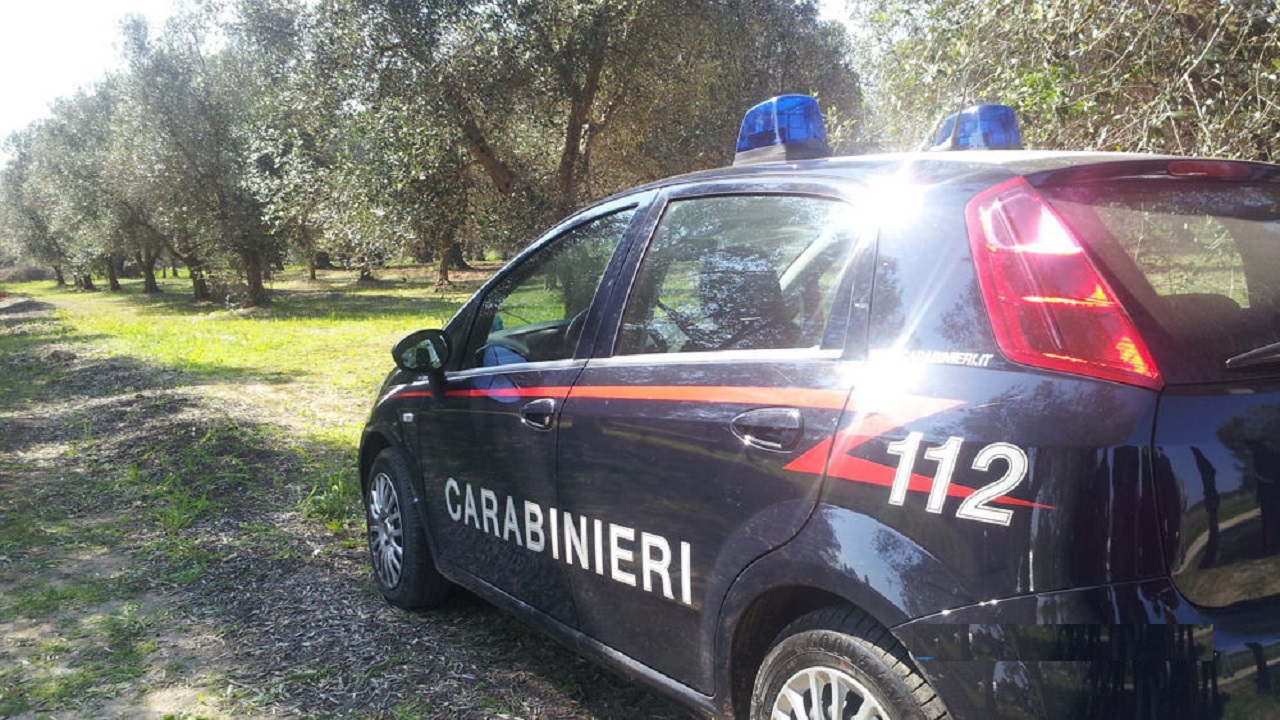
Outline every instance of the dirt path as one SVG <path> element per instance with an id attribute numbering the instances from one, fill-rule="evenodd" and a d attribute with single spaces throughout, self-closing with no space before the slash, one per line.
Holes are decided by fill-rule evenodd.
<path id="1" fill-rule="evenodd" d="M 13 297 L 0 299 L 0 335 L 14 341 L 0 358 L 0 371 L 22 379 L 0 404 L 0 718 L 222 718 L 226 717 L 483 718 L 688 718 L 665 700 L 579 658 L 472 597 L 460 597 L 442 611 L 414 616 L 388 608 L 373 588 L 359 535 L 346 527 L 327 528 L 298 514 L 299 476 L 307 468 L 295 440 L 234 388 L 200 385 L 179 373 L 101 354 L 90 339 L 65 335 L 48 305 Z"/>

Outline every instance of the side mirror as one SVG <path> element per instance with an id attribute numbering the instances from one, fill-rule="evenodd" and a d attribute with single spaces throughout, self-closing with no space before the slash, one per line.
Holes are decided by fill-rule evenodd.
<path id="1" fill-rule="evenodd" d="M 410 372 L 440 374 L 449 360 L 451 350 L 449 338 L 442 330 L 429 329 L 415 332 L 402 339 L 393 347 L 392 354 L 396 365 L 401 369 Z"/>

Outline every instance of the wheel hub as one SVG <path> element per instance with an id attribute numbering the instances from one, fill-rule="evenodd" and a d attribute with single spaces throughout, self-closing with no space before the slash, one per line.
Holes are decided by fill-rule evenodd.
<path id="1" fill-rule="evenodd" d="M 771 715 L 772 720 L 887 720 L 891 716 L 869 690 L 850 675 L 837 669 L 824 667 L 810 667 L 797 672 L 789 678 L 775 699 Z"/>
<path id="2" fill-rule="evenodd" d="M 370 551 L 374 568 L 379 580 L 387 587 L 395 587 L 401 579 L 403 551 L 403 526 L 398 499 L 392 480 L 386 473 L 379 473 L 374 478 L 369 491 L 368 507 Z"/>

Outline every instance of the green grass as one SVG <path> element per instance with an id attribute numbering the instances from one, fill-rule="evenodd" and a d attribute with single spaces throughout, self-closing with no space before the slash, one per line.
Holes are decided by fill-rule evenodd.
<path id="1" fill-rule="evenodd" d="M 155 472 L 149 475 L 136 466 L 129 468 L 125 481 L 145 503 L 152 518 L 165 530 L 171 533 L 179 531 L 201 519 L 215 514 L 225 506 L 220 498 L 230 498 L 253 490 L 253 474 L 248 464 L 253 448 L 263 444 L 262 432 L 227 420 L 191 438 L 183 438 L 169 447 L 154 448 L 151 456 L 164 458 Z"/>
<path id="2" fill-rule="evenodd" d="M 47 282 L 10 285 L 10 291 L 57 303 L 67 329 L 83 335 L 101 337 L 106 350 L 219 380 L 234 379 L 306 383 L 352 393 L 370 393 L 390 365 L 389 350 L 396 340 L 415 329 L 441 326 L 465 298 L 466 287 L 443 293 L 419 284 L 386 283 L 365 287 L 343 286 L 344 277 L 314 284 L 294 280 L 277 283 L 273 304 L 267 308 L 243 312 L 192 302 L 182 281 L 169 281 L 160 296 L 143 296 L 137 282 L 125 282 L 122 293 L 78 293 L 53 287 Z"/>
<path id="3" fill-rule="evenodd" d="M 156 650 L 155 642 L 149 639 L 153 621 L 134 603 L 126 603 L 113 610 L 60 622 L 56 636 L 35 644 L 23 668 L 0 668 L 0 716 L 6 717 L 37 708 L 48 707 L 73 707 L 91 698 L 112 696 L 133 686 L 147 673 L 147 657 Z"/>
<path id="4" fill-rule="evenodd" d="M 57 612 L 78 611 L 106 602 L 130 597 L 135 590 L 117 579 L 85 578 L 62 587 L 55 587 L 44 585 L 23 588 L 13 593 L 0 610 L 0 618 L 17 617 L 37 618 L 50 616 Z"/>
<path id="5" fill-rule="evenodd" d="M 137 604 L 127 604 L 112 614 L 90 616 L 64 629 L 66 639 L 59 638 L 42 643 L 35 654 L 36 672 L 25 681 L 23 705 L 69 707 L 90 697 L 111 696 L 140 679 L 147 671 L 146 659 L 156 648 L 154 642 L 148 639 L 149 619 L 144 616 Z"/>
<path id="6" fill-rule="evenodd" d="M 65 327 L 56 323 L 28 323 L 21 325 L 12 324 L 7 333 L 0 333 L 0 410 L 19 407 L 38 394 L 47 383 L 60 375 L 49 364 L 35 361 L 29 358 L 33 352 L 42 346 L 61 340 L 65 335 Z M 0 425 L 0 434 L 6 430 Z"/>
<path id="7" fill-rule="evenodd" d="M 143 611 L 144 598 L 158 587 L 191 585 L 228 557 L 247 552 L 261 558 L 289 560 L 298 556 L 297 542 L 282 528 L 261 520 L 245 520 L 227 542 L 209 543 L 191 529 L 201 523 L 234 519 L 242 509 L 293 510 L 335 532 L 333 548 L 363 543 L 355 455 L 360 429 L 377 388 L 392 364 L 389 350 L 401 336 L 421 328 L 442 326 L 479 281 L 440 292 L 424 274 L 384 272 L 384 282 L 356 286 L 346 272 L 309 283 L 296 271 L 277 278 L 271 307 L 246 311 L 192 302 L 186 280 L 168 280 L 160 296 L 141 294 L 139 282 L 126 282 L 122 293 L 80 293 L 43 283 L 7 284 L 0 289 L 56 306 L 56 322 L 0 316 L 0 412 L 23 418 L 23 428 L 0 422 L 0 440 L 27 448 L 56 443 L 58 455 L 42 472 L 0 456 L 0 621 L 37 624 L 39 640 L 22 640 L 18 665 L 0 649 L 0 717 L 92 706 L 95 700 L 144 690 L 153 667 L 157 619 Z M 78 363 L 112 363 L 120 372 L 97 386 L 67 372 Z M 289 675 L 280 684 L 316 682 L 326 670 Z M 183 410 L 199 404 L 200 411 L 189 417 Z M 123 456 L 116 449 L 134 437 Z"/>
<path id="8" fill-rule="evenodd" d="M 149 555 L 160 558 L 164 567 L 161 577 L 164 581 L 178 585 L 188 585 L 196 581 L 202 576 L 209 565 L 224 556 L 227 551 L 216 551 L 190 539 L 173 536 L 167 536 L 147 544 L 144 550 Z"/>
<path id="9" fill-rule="evenodd" d="M 108 355 L 181 370 L 200 382 L 215 384 L 252 383 L 280 389 L 268 399 L 289 423 L 304 426 L 300 440 L 354 450 L 366 411 L 381 380 L 392 365 L 389 350 L 399 338 L 417 329 L 442 326 L 476 286 L 478 281 L 438 290 L 429 275 L 406 269 L 384 271 L 385 281 L 366 285 L 352 283 L 350 273 L 331 273 L 314 282 L 305 280 L 300 270 L 279 274 L 273 288 L 273 305 L 247 312 L 192 302 L 186 279 L 162 281 L 162 295 L 142 295 L 140 281 L 125 281 L 122 293 L 83 293 L 57 288 L 46 282 L 11 284 L 4 289 L 57 305 L 63 327 L 51 326 L 42 334 L 0 339 L 0 343 L 31 345 L 71 335 L 89 338 Z M 353 453 L 307 457 L 309 485 L 298 499 L 307 517 L 339 523 L 349 511 L 355 491 Z M 198 497 L 176 498 L 170 507 L 175 528 L 204 512 Z M 49 370 L 36 367 L 32 378 L 0 374 L 0 381 L 17 387 L 40 383 L 39 375 Z M 84 441 L 92 441 L 92 427 L 86 424 Z"/>

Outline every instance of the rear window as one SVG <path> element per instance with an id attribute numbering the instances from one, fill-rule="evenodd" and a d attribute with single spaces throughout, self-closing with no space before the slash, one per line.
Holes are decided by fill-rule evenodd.
<path id="1" fill-rule="evenodd" d="M 1280 374 L 1280 361 L 1229 371 L 1224 364 L 1228 358 L 1280 341 L 1280 184 L 1147 177 L 1074 184 L 1040 189 L 1062 216 L 1072 225 L 1107 271 L 1152 352 L 1167 382 L 1178 383 L 1237 379 L 1248 376 Z"/>

